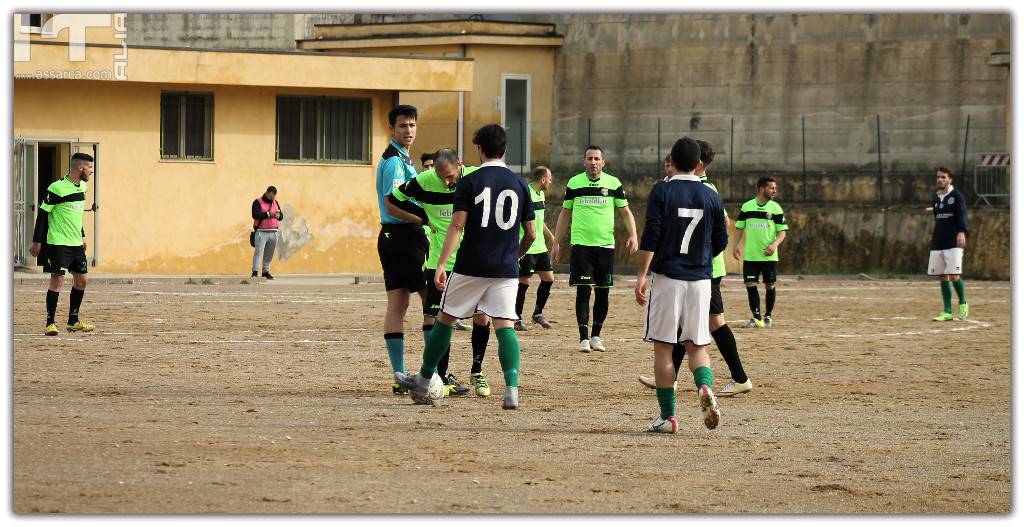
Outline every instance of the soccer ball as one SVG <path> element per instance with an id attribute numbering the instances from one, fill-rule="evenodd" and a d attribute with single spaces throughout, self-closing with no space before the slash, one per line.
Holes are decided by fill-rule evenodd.
<path id="1" fill-rule="evenodd" d="M 416 404 L 424 404 L 437 405 L 440 400 L 445 397 L 446 391 L 444 383 L 438 374 L 435 372 L 430 379 L 425 394 L 418 390 L 412 388 L 409 392 L 411 397 Z"/>

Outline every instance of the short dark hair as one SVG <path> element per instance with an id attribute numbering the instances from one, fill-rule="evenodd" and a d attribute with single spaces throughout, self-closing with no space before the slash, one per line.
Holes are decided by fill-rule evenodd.
<path id="1" fill-rule="evenodd" d="M 671 151 L 672 164 L 678 170 L 684 173 L 693 171 L 700 159 L 700 148 L 694 139 L 688 137 L 684 137 L 677 140 L 674 144 Z"/>
<path id="2" fill-rule="evenodd" d="M 267 193 L 271 193 L 276 194 L 277 192 L 277 190 L 275 186 L 271 185 L 270 187 L 269 185 L 266 191 Z"/>
<path id="3" fill-rule="evenodd" d="M 421 162 L 421 164 L 431 160 L 435 160 L 435 154 L 433 153 L 423 153 L 420 158 Z"/>
<path id="4" fill-rule="evenodd" d="M 952 171 L 945 167 L 941 166 L 937 168 L 937 172 L 942 172 L 948 175 L 950 179 L 952 179 L 954 175 Z"/>
<path id="5" fill-rule="evenodd" d="M 541 165 L 536 166 L 531 173 L 531 181 L 537 181 L 542 178 L 546 174 L 550 172 L 550 170 L 548 167 Z"/>
<path id="6" fill-rule="evenodd" d="M 667 154 L 666 155 L 663 161 L 666 162 L 670 162 L 672 161 L 672 157 L 671 152 Z"/>
<path id="7" fill-rule="evenodd" d="M 602 160 L 604 157 L 604 151 L 602 147 L 595 145 L 591 144 L 586 147 L 584 151 L 584 154 L 586 154 L 586 151 L 592 150 L 596 150 L 601 152 Z"/>
<path id="8" fill-rule="evenodd" d="M 431 156 L 435 162 L 435 168 L 457 165 L 459 161 L 458 154 L 454 149 L 448 148 L 441 148 L 436 153 Z"/>
<path id="9" fill-rule="evenodd" d="M 504 156 L 506 150 L 507 140 L 507 135 L 505 129 L 501 126 L 497 124 L 489 124 L 480 128 L 474 133 L 473 144 L 480 146 L 483 153 L 487 158 L 494 159 L 500 158 Z"/>
<path id="10" fill-rule="evenodd" d="M 418 112 L 416 107 L 409 105 L 397 105 L 388 113 L 389 126 L 394 127 L 399 116 L 411 118 L 414 120 L 418 120 Z"/>
<path id="11" fill-rule="evenodd" d="M 89 162 L 94 162 L 94 158 L 90 155 L 85 153 L 80 152 L 72 155 L 71 160 L 77 164 Z"/>
<path id="12" fill-rule="evenodd" d="M 709 142 L 702 140 L 696 140 L 696 141 L 700 148 L 700 161 L 706 166 L 710 165 L 713 161 L 715 157 L 716 153 L 713 147 Z"/>
<path id="13" fill-rule="evenodd" d="M 771 183 L 776 182 L 776 178 L 769 176 L 763 176 L 758 179 L 756 184 L 758 189 L 765 188 Z"/>

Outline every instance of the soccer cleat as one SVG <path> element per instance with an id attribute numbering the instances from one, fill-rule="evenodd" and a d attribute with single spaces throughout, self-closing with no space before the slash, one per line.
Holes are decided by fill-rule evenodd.
<path id="1" fill-rule="evenodd" d="M 748 377 L 747 382 L 739 383 L 731 380 L 723 389 L 719 391 L 716 395 L 720 397 L 730 397 L 742 393 L 750 392 L 752 389 L 752 383 Z"/>
<path id="2" fill-rule="evenodd" d="M 606 350 L 605 346 L 604 346 L 603 342 L 599 336 L 592 336 L 590 339 L 590 345 L 592 350 L 600 352 L 605 352 Z"/>
<path id="3" fill-rule="evenodd" d="M 676 416 L 671 416 L 666 419 L 657 419 L 652 423 L 648 429 L 649 432 L 674 434 L 678 429 L 678 421 Z"/>
<path id="4" fill-rule="evenodd" d="M 771 315 L 766 315 L 763 319 L 763 323 L 765 328 L 770 328 L 772 325 L 772 319 Z"/>
<path id="5" fill-rule="evenodd" d="M 515 331 L 528 331 L 528 327 L 524 324 L 522 320 L 516 320 L 514 324 L 514 327 Z"/>
<path id="6" fill-rule="evenodd" d="M 518 387 L 506 387 L 503 399 L 502 406 L 503 409 L 513 410 L 519 408 L 518 391 Z"/>
<path id="7" fill-rule="evenodd" d="M 45 327 L 44 335 L 49 336 L 55 336 L 59 333 L 57 325 L 54 323 L 50 323 Z"/>
<path id="8" fill-rule="evenodd" d="M 765 328 L 765 323 L 761 319 L 751 318 L 744 327 L 751 328 Z"/>
<path id="9" fill-rule="evenodd" d="M 551 323 L 544 318 L 543 314 L 535 314 L 532 318 L 533 322 L 541 326 L 544 330 L 552 329 Z"/>
<path id="10" fill-rule="evenodd" d="M 491 391 L 488 382 L 481 372 L 476 374 L 471 374 L 470 379 L 471 384 L 474 386 L 476 395 L 480 397 L 488 397 Z"/>
<path id="11" fill-rule="evenodd" d="M 264 271 L 261 276 L 267 280 L 273 280 L 274 278 L 268 271 Z"/>
<path id="12" fill-rule="evenodd" d="M 578 346 L 577 351 L 585 353 L 590 353 L 592 350 L 589 339 L 584 339 L 580 341 Z"/>
<path id="13" fill-rule="evenodd" d="M 969 309 L 968 304 L 964 303 L 959 305 L 959 320 L 967 320 L 969 313 Z"/>
<path id="14" fill-rule="evenodd" d="M 392 391 L 394 395 L 408 395 L 408 388 L 407 388 L 398 382 L 400 378 L 405 379 L 409 374 L 402 372 L 394 372 L 395 382 L 392 383 Z"/>
<path id="15" fill-rule="evenodd" d="M 258 272 L 256 271 L 252 271 L 251 276 L 251 278 L 257 278 L 258 276 Z"/>
<path id="16" fill-rule="evenodd" d="M 408 388 L 408 394 L 415 404 L 428 405 L 436 405 L 438 402 L 430 397 L 430 385 L 431 379 L 425 378 L 418 373 L 414 375 L 405 375 L 403 379 L 397 379 L 402 386 Z M 442 396 L 446 394 L 446 390 L 442 387 L 441 392 Z"/>
<path id="17" fill-rule="evenodd" d="M 718 426 L 720 418 L 720 408 L 717 400 L 709 387 L 703 384 L 698 391 L 698 400 L 701 408 L 704 424 L 707 429 L 712 430 Z"/>
<path id="18" fill-rule="evenodd" d="M 950 321 L 954 319 L 952 313 L 944 312 L 934 318 L 933 317 L 933 321 L 938 321 L 940 322 L 945 321 Z"/>
<path id="19" fill-rule="evenodd" d="M 95 330 L 95 326 L 78 320 L 75 324 L 67 324 L 66 330 L 70 332 L 91 332 Z"/>
<path id="20" fill-rule="evenodd" d="M 460 320 L 456 320 L 454 324 L 454 329 L 462 331 L 466 331 L 471 329 L 471 327 Z"/>
<path id="21" fill-rule="evenodd" d="M 446 396 L 461 396 L 469 393 L 470 389 L 457 381 L 453 374 L 449 373 L 445 379 Z"/>
<path id="22" fill-rule="evenodd" d="M 640 375 L 638 379 L 640 383 L 647 387 L 651 389 L 656 389 L 657 387 L 654 376 Z M 673 387 L 674 390 L 678 391 L 678 381 L 675 381 Z"/>

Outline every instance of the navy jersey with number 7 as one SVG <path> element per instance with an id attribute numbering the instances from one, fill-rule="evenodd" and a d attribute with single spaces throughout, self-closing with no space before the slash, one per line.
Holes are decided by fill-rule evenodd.
<path id="1" fill-rule="evenodd" d="M 724 217 L 724 205 L 717 193 L 705 186 L 696 175 L 676 175 L 665 182 L 656 184 L 648 197 L 645 225 L 639 249 L 654 252 L 651 267 L 651 271 L 679 280 L 694 281 L 712 278 L 712 258 L 728 246 L 728 235 Z"/>
<path id="2" fill-rule="evenodd" d="M 534 220 L 532 201 L 525 180 L 511 171 L 501 162 L 483 163 L 472 175 L 460 179 L 455 189 L 453 212 L 465 211 L 468 215 L 462 241 L 457 253 L 454 272 L 469 276 L 495 278 L 518 278 L 519 230 L 522 222 Z"/>

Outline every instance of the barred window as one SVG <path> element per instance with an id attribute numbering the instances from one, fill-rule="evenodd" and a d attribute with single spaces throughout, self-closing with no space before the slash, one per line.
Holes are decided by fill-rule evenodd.
<path id="1" fill-rule="evenodd" d="M 161 159 L 213 160 L 213 95 L 209 93 L 177 92 L 161 92 L 161 136 L 160 141 Z"/>
<path id="2" fill-rule="evenodd" d="M 279 96 L 277 100 L 277 159 L 283 161 L 301 161 L 369 164 L 370 121 L 370 101 L 366 99 L 355 99 L 331 97 L 313 97 Z"/>

